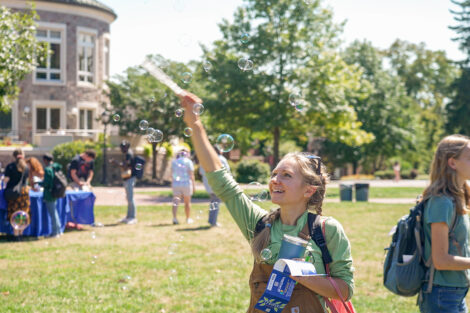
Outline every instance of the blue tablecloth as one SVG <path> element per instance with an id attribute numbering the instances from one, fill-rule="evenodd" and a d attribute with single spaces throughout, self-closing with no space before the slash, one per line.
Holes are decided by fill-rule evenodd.
<path id="1" fill-rule="evenodd" d="M 62 229 L 62 232 L 65 228 L 66 222 L 70 221 L 81 224 L 94 224 L 94 202 L 96 197 L 92 192 L 78 191 L 66 191 L 66 197 L 58 199 L 56 207 L 58 211 Z M 43 199 L 43 192 L 30 191 L 30 207 L 31 211 L 30 218 L 30 225 L 23 231 L 23 235 L 28 236 L 49 236 L 52 232 L 51 219 L 45 206 Z M 3 196 L 3 190 L 0 189 L 0 233 L 13 234 L 13 229 L 7 219 L 7 203 Z"/>

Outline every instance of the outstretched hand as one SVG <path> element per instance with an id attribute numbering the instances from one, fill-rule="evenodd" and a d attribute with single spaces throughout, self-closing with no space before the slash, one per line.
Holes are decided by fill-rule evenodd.
<path id="1" fill-rule="evenodd" d="M 193 125 L 199 118 L 198 117 L 193 111 L 193 108 L 196 103 L 198 103 L 202 104 L 202 100 L 197 96 L 187 91 L 185 91 L 185 93 L 179 97 L 181 101 L 181 105 L 184 110 L 184 122 L 189 126 Z"/>

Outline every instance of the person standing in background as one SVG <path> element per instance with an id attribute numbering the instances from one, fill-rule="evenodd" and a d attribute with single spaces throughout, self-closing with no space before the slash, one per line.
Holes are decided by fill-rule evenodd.
<path id="1" fill-rule="evenodd" d="M 81 154 L 75 156 L 72 160 L 70 164 L 69 173 L 72 180 L 71 186 L 73 190 L 77 190 L 90 191 L 91 187 L 91 182 L 93 178 L 94 174 L 94 160 L 96 157 L 96 152 L 93 150 L 87 150 Z"/>
<path id="2" fill-rule="evenodd" d="M 400 164 L 397 160 L 394 164 L 393 169 L 395 176 L 394 180 L 396 181 L 394 182 L 398 182 L 401 179 L 400 172 L 401 169 Z"/>
<path id="3" fill-rule="evenodd" d="M 221 226 L 217 221 L 220 205 L 221 200 L 216 196 L 209 184 L 206 175 L 205 171 L 201 165 L 199 168 L 199 173 L 201 174 L 204 186 L 206 190 L 210 196 L 210 200 L 209 215 L 208 221 L 211 226 Z M 231 173 L 230 167 L 226 158 L 223 156 L 218 148 L 214 146 L 214 149 L 218 155 L 223 167 L 227 170 L 228 173 Z"/>
<path id="4" fill-rule="evenodd" d="M 51 218 L 52 230 L 51 237 L 60 237 L 62 234 L 60 221 L 58 212 L 56 208 L 57 199 L 52 196 L 52 191 L 55 173 L 56 172 L 62 169 L 61 165 L 53 161 L 53 156 L 50 154 L 44 154 L 43 159 L 45 166 L 45 172 L 44 179 L 42 183 L 44 190 L 44 201 L 49 214 Z"/>
<path id="5" fill-rule="evenodd" d="M 119 222 L 127 224 L 133 224 L 137 223 L 136 214 L 136 208 L 133 195 L 133 190 L 135 185 L 136 179 L 134 172 L 132 168 L 133 160 L 134 156 L 132 150 L 130 150 L 130 144 L 127 140 L 123 140 L 120 145 L 120 147 L 122 154 L 122 160 L 119 164 L 121 171 L 121 176 L 123 180 L 123 185 L 125 189 L 128 206 L 127 215 Z"/>
<path id="6" fill-rule="evenodd" d="M 44 178 L 44 173 L 45 173 L 42 165 L 37 158 L 33 157 L 26 158 L 26 162 L 29 168 L 29 173 L 28 177 L 29 181 L 29 185 L 33 188 L 34 191 L 39 191 L 39 184 Z"/>
<path id="7" fill-rule="evenodd" d="M 177 217 L 177 211 L 180 199 L 183 198 L 185 207 L 186 221 L 189 225 L 195 221 L 190 217 L 191 205 L 191 197 L 195 189 L 194 165 L 192 161 L 188 158 L 189 154 L 189 150 L 184 147 L 177 153 L 176 157 L 172 162 L 171 170 L 172 172 L 173 207 L 172 206 L 173 224 L 179 224 Z"/>

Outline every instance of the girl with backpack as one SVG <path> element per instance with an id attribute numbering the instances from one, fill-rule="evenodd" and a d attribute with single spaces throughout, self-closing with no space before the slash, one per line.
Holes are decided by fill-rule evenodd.
<path id="1" fill-rule="evenodd" d="M 470 178 L 470 138 L 459 135 L 452 135 L 446 137 L 439 143 L 433 159 L 430 174 L 430 184 L 423 193 L 423 201 L 426 201 L 423 222 L 425 240 L 424 251 L 425 261 L 432 257 L 432 263 L 435 269 L 431 293 L 426 293 L 427 283 L 423 284 L 419 303 L 421 312 L 431 313 L 438 312 L 460 313 L 467 312 L 465 300 L 469 285 L 470 273 L 470 255 L 469 240 L 470 222 L 468 214 L 468 208 L 470 201 L 470 187 L 467 182 Z"/>
<path id="2" fill-rule="evenodd" d="M 231 175 L 223 167 L 217 154 L 210 143 L 200 120 L 193 112 L 193 105 L 202 101 L 190 92 L 181 97 L 182 105 L 185 111 L 184 122 L 194 130 L 191 138 L 198 158 L 207 175 L 208 182 L 217 196 L 224 201 L 229 211 L 245 237 L 250 242 L 254 260 L 253 268 L 249 281 L 251 293 L 250 304 L 247 313 L 261 312 L 254 307 L 265 290 L 273 265 L 277 260 L 283 235 L 300 236 L 307 240 L 309 234 L 307 222 L 309 208 L 319 215 L 326 242 L 332 261 L 329 265 L 331 277 L 312 276 L 308 277 L 293 277 L 297 282 L 290 301 L 282 312 L 325 312 L 324 298 L 347 299 L 352 297 L 354 286 L 352 260 L 349 241 L 340 223 L 334 219 L 321 216 L 324 196 L 328 176 L 320 158 L 309 154 L 291 153 L 285 156 L 273 170 L 269 184 L 269 189 L 273 203 L 277 204 L 280 208 L 270 213 L 262 209 L 246 196 Z M 313 263 L 318 273 L 323 275 L 326 271 L 323 263 L 321 249 L 310 239 L 306 255 L 312 256 L 309 261 Z M 261 252 L 266 249 L 270 249 L 272 258 L 264 258 Z M 257 230 L 260 220 L 265 221 L 263 229 Z"/>

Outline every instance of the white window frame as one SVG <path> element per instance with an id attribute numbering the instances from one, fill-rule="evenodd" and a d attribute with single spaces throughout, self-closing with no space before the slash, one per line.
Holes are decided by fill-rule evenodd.
<path id="1" fill-rule="evenodd" d="M 78 102 L 77 105 L 78 113 L 77 118 L 76 129 L 81 131 L 80 126 L 80 110 L 84 109 L 85 110 L 93 110 L 93 124 L 91 129 L 87 128 L 83 129 L 83 131 L 93 130 L 96 129 L 97 123 L 95 119 L 97 118 L 98 106 L 99 106 L 97 102 Z M 84 126 L 88 127 L 88 124 Z"/>
<path id="2" fill-rule="evenodd" d="M 77 85 L 83 87 L 95 87 L 97 84 L 97 76 L 98 53 L 98 31 L 95 29 L 83 27 L 78 26 L 76 34 L 76 49 L 77 55 L 76 59 L 77 69 Z M 79 57 L 80 47 L 82 47 L 79 42 L 80 34 L 85 34 L 90 35 L 94 37 L 94 47 L 93 51 L 94 55 L 92 72 L 85 72 L 80 71 Z M 93 82 L 91 83 L 87 81 L 80 81 L 80 75 L 90 76 L 90 73 L 92 78 Z"/>
<path id="3" fill-rule="evenodd" d="M 60 80 L 40 79 L 36 78 L 37 68 L 33 71 L 33 84 L 38 85 L 66 85 L 66 53 L 67 49 L 66 42 L 66 24 L 43 22 L 37 22 L 38 25 L 37 30 L 44 30 L 48 32 L 53 31 L 57 31 L 61 33 L 61 37 L 60 40 L 54 39 L 49 37 L 45 40 L 41 38 L 36 37 L 40 42 L 59 43 L 60 45 L 60 69 L 58 70 L 48 68 L 44 71 L 42 68 L 40 71 L 45 72 L 48 77 L 52 73 L 59 73 L 61 78 Z"/>
<path id="4" fill-rule="evenodd" d="M 105 33 L 104 35 L 103 33 L 103 52 L 102 56 L 103 64 L 103 80 L 108 80 L 110 77 L 110 57 L 111 45 L 110 41 L 111 37 L 109 33 Z M 106 42 L 108 42 L 108 46 L 106 46 Z"/>
<path id="5" fill-rule="evenodd" d="M 32 104 L 32 122 L 33 128 L 32 126 L 33 138 L 37 131 L 37 122 L 36 118 L 37 118 L 36 110 L 39 108 L 47 108 L 46 121 L 46 132 L 50 129 L 51 120 L 50 113 L 50 109 L 53 108 L 53 109 L 58 108 L 60 109 L 60 126 L 57 131 L 66 129 L 66 101 L 39 100 L 35 100 Z"/>

